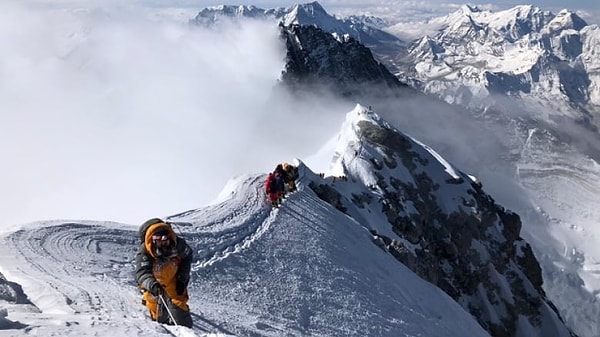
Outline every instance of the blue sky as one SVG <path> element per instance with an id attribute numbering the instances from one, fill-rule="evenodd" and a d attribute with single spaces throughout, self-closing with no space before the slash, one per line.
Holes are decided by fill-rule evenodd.
<path id="1" fill-rule="evenodd" d="M 319 0 L 318 2 L 331 14 L 345 15 L 350 14 L 368 14 L 383 17 L 397 17 L 399 21 L 405 21 L 401 17 L 409 17 L 414 20 L 416 18 L 444 15 L 455 10 L 463 4 L 475 5 L 481 8 L 495 10 L 505 9 L 519 5 L 530 4 L 553 12 L 557 12 L 565 8 L 577 12 L 591 24 L 600 23 L 600 1 L 578 0 L 573 1 L 561 0 L 542 0 L 520 1 L 513 0 L 483 1 L 478 0 L 465 2 L 440 0 L 422 1 L 376 0 Z M 161 0 L 133 0 L 129 3 L 150 7 L 183 8 L 190 10 L 194 10 L 217 5 L 253 5 L 264 8 L 286 7 L 298 3 L 307 3 L 313 1 L 275 0 L 175 0 L 171 1 Z M 12 0 L 15 2 L 28 3 L 40 3 L 53 6 L 72 6 L 79 7 L 83 4 L 93 3 L 97 7 L 105 7 L 111 4 L 121 6 L 129 2 L 117 0 L 32 0 L 22 1 Z"/>
<path id="2" fill-rule="evenodd" d="M 548 0 L 518 1 L 511 0 L 495 1 L 472 1 L 458 2 L 434 0 L 435 1 L 409 1 L 387 0 L 321 0 L 320 3 L 326 7 L 360 7 L 379 6 L 383 5 L 388 6 L 397 6 L 402 7 L 420 5 L 432 5 L 449 4 L 460 5 L 465 4 L 488 5 L 493 5 L 503 7 L 508 7 L 523 4 L 530 4 L 542 7 L 554 7 L 580 9 L 600 9 L 600 3 L 596 1 L 584 0 L 573 1 L 559 0 Z M 172 5 L 176 3 L 188 6 L 199 6 L 201 7 L 222 4 L 244 4 L 268 7 L 286 6 L 297 3 L 303 3 L 303 1 L 281 0 L 258 0 L 252 1 L 244 0 L 240 1 L 196 0 L 162 1 L 156 0 L 142 0 L 143 3 L 166 4 Z"/>
<path id="3" fill-rule="evenodd" d="M 443 15 L 454 10 L 464 4 L 474 5 L 484 8 L 496 10 L 509 8 L 518 5 L 530 4 L 553 12 L 557 12 L 565 8 L 577 12 L 585 19 L 592 23 L 600 23 L 600 8 L 600 1 L 580 0 L 573 1 L 561 0 L 542 0 L 520 1 L 509 0 L 493 1 L 469 1 L 461 2 L 437 0 L 429 1 L 369 0 L 320 0 L 319 2 L 330 14 L 342 14 L 362 12 L 378 16 L 398 16 L 407 15 L 412 17 L 416 16 L 428 16 Z M 232 5 L 253 5 L 264 8 L 286 7 L 298 3 L 307 3 L 312 1 L 274 0 L 250 0 L 232 1 L 210 0 L 179 0 L 173 1 L 151 0 L 139 0 L 142 4 L 154 6 L 165 6 L 170 7 L 179 6 L 191 8 L 203 8 L 209 6 L 225 4 Z"/>

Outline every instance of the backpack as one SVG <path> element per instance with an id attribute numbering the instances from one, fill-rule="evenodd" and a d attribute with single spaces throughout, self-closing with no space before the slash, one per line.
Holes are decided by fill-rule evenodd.
<path id="1" fill-rule="evenodd" d="M 290 179 L 288 179 L 288 175 L 284 168 L 285 167 L 281 164 L 278 164 L 275 169 L 273 173 L 277 175 L 277 179 L 281 179 L 285 182 L 286 182 Z"/>
<path id="2" fill-rule="evenodd" d="M 276 181 L 275 176 L 273 173 L 269 173 L 265 183 L 265 189 L 266 193 L 275 193 L 276 189 Z"/>

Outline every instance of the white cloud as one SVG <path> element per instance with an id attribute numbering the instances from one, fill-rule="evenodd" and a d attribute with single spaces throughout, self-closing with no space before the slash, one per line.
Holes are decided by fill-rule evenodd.
<path id="1" fill-rule="evenodd" d="M 317 122 L 314 118 L 283 125 L 270 126 L 268 115 L 279 113 L 278 122 L 285 121 L 293 113 L 303 113 L 302 107 L 286 110 L 287 101 L 276 107 L 265 106 L 284 65 L 285 50 L 275 24 L 255 22 L 214 31 L 198 29 L 175 21 L 157 20 L 144 9 L 119 7 L 67 10 L 42 6 L 5 4 L 0 7 L 0 44 L 4 47 L 0 59 L 0 148 L 3 158 L 0 178 L 3 194 L 0 209 L 5 224 L 57 218 L 110 220 L 136 223 L 149 217 L 166 215 L 201 206 L 216 197 L 228 179 L 237 174 L 270 170 L 277 162 L 315 151 L 326 136 L 317 134 L 314 140 L 299 142 L 294 134 L 295 127 L 309 127 Z M 271 140 L 272 131 L 280 128 L 289 134 L 285 139 Z M 314 129 L 323 134 L 332 131 L 327 121 Z"/>

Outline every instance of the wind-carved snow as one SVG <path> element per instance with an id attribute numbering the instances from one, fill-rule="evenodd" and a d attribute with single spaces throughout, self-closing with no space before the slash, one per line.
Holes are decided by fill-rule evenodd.
<path id="1" fill-rule="evenodd" d="M 4 238 L 0 251 L 2 256 L 1 271 L 6 277 L 20 283 L 31 301 L 41 312 L 15 312 L 16 320 L 26 324 L 43 335 L 59 331 L 64 332 L 63 336 L 76 336 L 83 333 L 77 329 L 69 332 L 69 326 L 76 325 L 82 330 L 91 329 L 97 326 L 107 330 L 119 327 L 124 319 L 129 321 L 129 333 L 136 330 L 148 331 L 145 314 L 140 305 L 140 300 L 131 277 L 132 259 L 137 248 L 136 234 L 131 228 L 122 230 L 118 224 L 104 223 L 73 223 L 49 222 L 20 230 Z M 155 327 L 158 332 L 162 328 Z"/>
<path id="2" fill-rule="evenodd" d="M 227 192 L 221 193 L 222 203 L 207 207 L 197 211 L 192 211 L 169 217 L 167 221 L 171 221 L 182 230 L 187 225 L 192 226 L 189 222 L 177 222 L 182 219 L 189 221 L 196 221 L 204 219 L 215 213 L 219 214 L 227 213 L 226 209 L 235 209 L 237 212 L 230 213 L 225 219 L 221 219 L 218 223 L 207 223 L 196 230 L 205 234 L 210 238 L 209 242 L 205 242 L 204 251 L 209 251 L 211 255 L 203 254 L 204 258 L 193 263 L 193 270 L 197 270 L 222 260 L 233 254 L 236 254 L 247 248 L 254 242 L 267 230 L 277 214 L 277 209 L 270 212 L 265 208 L 266 202 L 264 195 L 261 191 L 266 175 L 244 176 L 228 183 Z M 242 194 L 235 190 L 229 191 L 230 186 L 247 185 L 251 186 L 256 193 Z M 224 198 L 229 193 L 229 199 Z"/>

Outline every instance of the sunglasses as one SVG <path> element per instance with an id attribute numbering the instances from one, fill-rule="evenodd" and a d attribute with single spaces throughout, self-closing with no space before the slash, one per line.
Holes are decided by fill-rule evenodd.
<path id="1" fill-rule="evenodd" d="M 168 235 L 152 235 L 152 240 L 155 241 L 165 241 L 169 240 L 169 239 Z"/>

